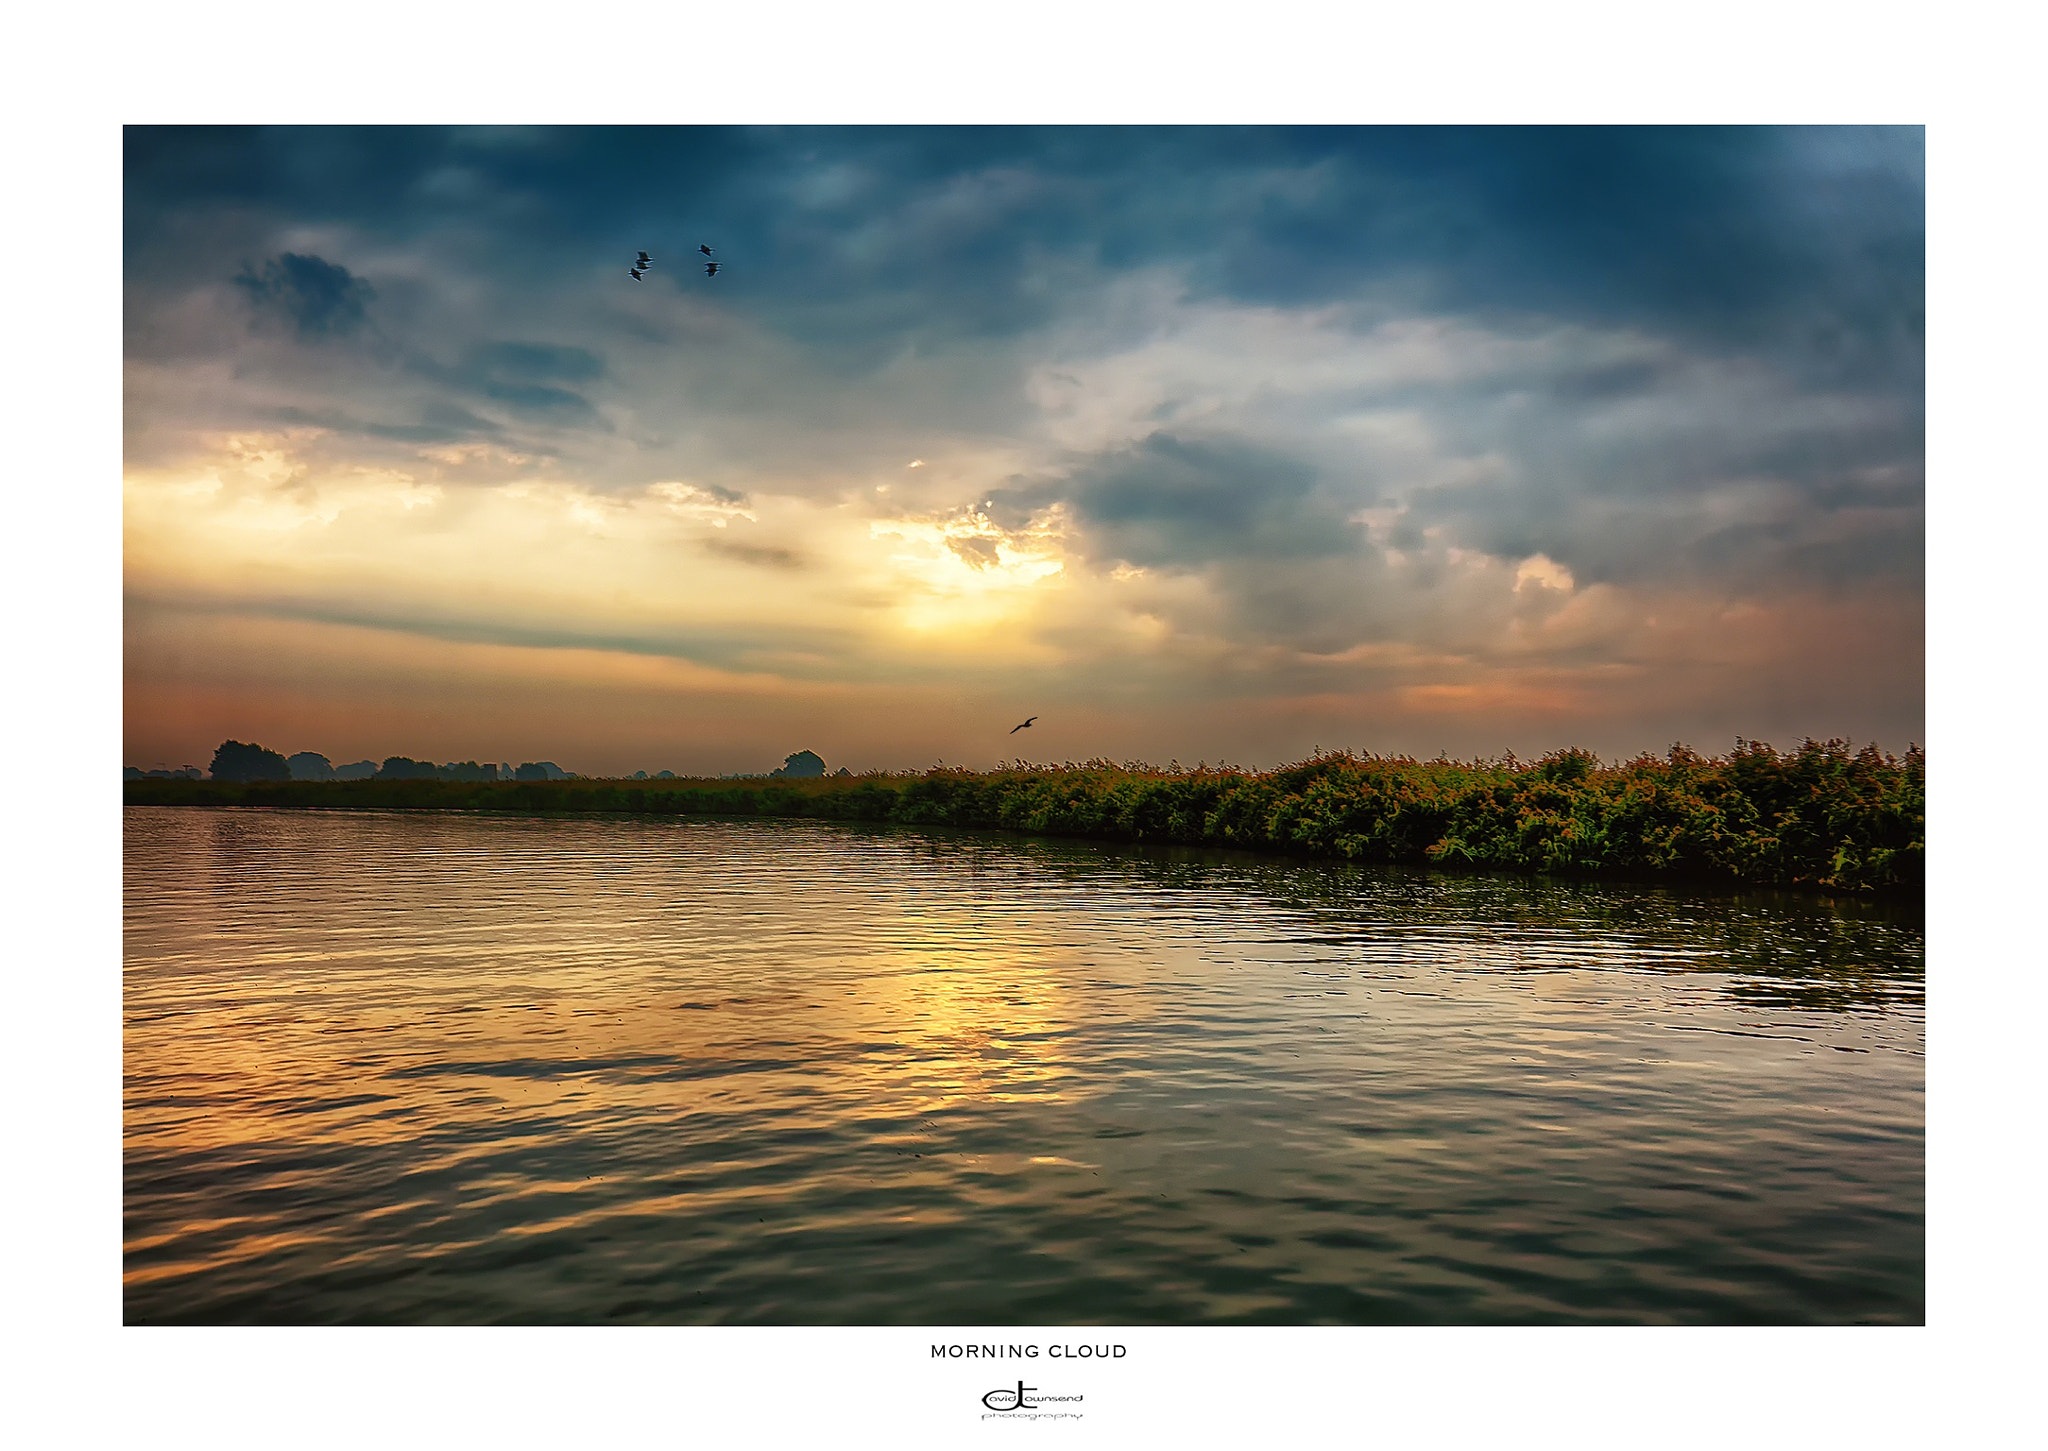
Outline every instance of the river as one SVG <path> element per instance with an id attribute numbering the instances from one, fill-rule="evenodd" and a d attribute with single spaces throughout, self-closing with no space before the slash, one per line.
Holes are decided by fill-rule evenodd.
<path id="1" fill-rule="evenodd" d="M 1924 1317 L 1924 927 L 1917 910 L 1813 897 L 1523 879 L 834 823 L 131 807 L 124 812 L 124 1303 L 128 1323 L 546 1323 L 1047 1325 L 1462 1323 L 1921 1323 Z"/>

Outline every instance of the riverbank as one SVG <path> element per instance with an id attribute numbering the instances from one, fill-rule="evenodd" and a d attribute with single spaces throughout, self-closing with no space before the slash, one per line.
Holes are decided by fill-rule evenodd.
<path id="1" fill-rule="evenodd" d="M 799 779 L 299 782 L 128 781 L 123 799 L 130 805 L 202 805 L 788 817 L 995 828 L 1032 834 L 1235 847 L 1346 859 L 1586 876 L 1689 879 L 1897 896 L 1918 895 L 1924 884 L 1925 756 L 1916 748 L 1899 757 L 1842 743 L 1808 741 L 1789 753 L 1745 741 L 1726 757 L 1704 757 L 1682 747 L 1613 766 L 1571 749 L 1534 761 L 1457 762 L 1327 755 L 1267 772 L 1080 764 Z"/>

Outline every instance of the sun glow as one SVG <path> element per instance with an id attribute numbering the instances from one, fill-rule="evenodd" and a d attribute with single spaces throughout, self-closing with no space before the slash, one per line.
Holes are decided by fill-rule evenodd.
<path id="1" fill-rule="evenodd" d="M 894 613 L 906 628 L 921 633 L 976 634 L 1009 624 L 1030 611 L 1040 588 L 1064 574 L 1060 521 L 1052 517 L 1017 532 L 1003 529 L 979 510 L 946 517 L 871 521 L 870 537 L 894 543 L 886 560 L 901 601 Z"/>

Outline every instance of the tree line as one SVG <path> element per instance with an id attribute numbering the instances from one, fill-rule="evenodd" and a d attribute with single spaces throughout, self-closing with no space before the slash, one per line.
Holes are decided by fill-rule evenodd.
<path id="1" fill-rule="evenodd" d="M 220 804 L 456 809 L 509 812 L 801 817 L 1005 829 L 1024 833 L 1271 850 L 1360 861 L 1593 876 L 1673 878 L 1896 895 L 1918 894 L 1924 885 L 1925 760 L 1918 746 L 1899 756 L 1839 740 L 1806 741 L 1790 752 L 1740 738 L 1727 756 L 1705 757 L 1684 746 L 1610 765 L 1578 748 L 1556 751 L 1536 760 L 1461 761 L 1328 754 L 1266 772 L 1094 761 L 1053 766 L 1014 764 L 983 773 L 942 767 L 920 772 L 798 777 L 472 781 L 384 776 L 360 782 L 129 782 L 127 799 L 136 804 Z"/>
<path id="2" fill-rule="evenodd" d="M 570 779 L 572 775 L 551 761 L 523 763 L 519 766 L 471 761 L 440 763 L 394 755 L 379 762 L 366 760 L 337 767 L 323 754 L 303 751 L 288 757 L 257 744 L 226 740 L 215 751 L 208 773 L 211 780 L 225 782 L 377 780 L 434 780 L 490 783 L 499 780 L 537 781 Z"/>

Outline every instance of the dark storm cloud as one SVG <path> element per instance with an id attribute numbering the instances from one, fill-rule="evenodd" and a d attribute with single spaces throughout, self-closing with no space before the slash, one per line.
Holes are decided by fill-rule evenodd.
<path id="1" fill-rule="evenodd" d="M 1286 132 L 1271 150 L 1315 171 L 1319 184 L 1269 192 L 1233 238 L 1222 266 L 1238 294 L 1299 303 L 1346 292 L 1373 272 L 1417 275 L 1430 304 L 1460 310 L 1483 307 L 1642 323 L 1725 340 L 1808 340 L 1816 327 L 1886 352 L 1919 332 L 1923 302 L 1923 151 L 1919 128 L 1631 127 L 1367 128 Z"/>
<path id="2" fill-rule="evenodd" d="M 318 257 L 287 252 L 264 262 L 259 268 L 247 267 L 233 279 L 263 312 L 290 322 L 300 337 L 306 340 L 353 333 L 365 323 L 368 304 L 374 294 L 369 285 L 343 267 Z"/>
<path id="3" fill-rule="evenodd" d="M 263 401 L 272 415 L 355 420 L 361 435 L 407 442 L 494 438 L 563 457 L 600 484 L 711 476 L 676 440 L 715 440 L 717 457 L 761 461 L 796 477 L 878 455 L 937 420 L 1040 447 L 1022 381 L 1043 337 L 1082 328 L 1104 356 L 1141 347 L 1158 320 L 1097 315 L 1121 278 L 1160 273 L 1182 309 L 1349 310 L 1364 335 L 1377 319 L 1442 318 L 1512 343 L 1568 327 L 1642 347 L 1534 350 L 1535 362 L 1378 383 L 1183 426 L 1201 407 L 1166 412 L 1067 470 L 1035 470 L 989 504 L 1000 523 L 1063 499 L 1097 557 L 1181 569 L 1234 559 L 1334 557 L 1361 547 L 1350 513 L 1377 504 L 1393 510 L 1380 543 L 1552 557 L 1584 582 L 1713 577 L 1752 588 L 1811 570 L 1918 581 L 1925 169 L 1919 128 L 1152 128 L 129 128 L 125 185 L 131 345 L 146 336 L 152 361 L 238 354 L 235 339 L 193 338 L 170 324 L 182 296 L 232 274 L 234 256 L 271 255 L 238 285 L 307 343 L 365 328 L 372 282 L 390 355 L 311 347 L 299 396 Z M 1362 408 L 1413 412 L 1431 437 L 1433 460 L 1348 458 L 1333 419 Z M 863 391 L 887 367 L 934 357 L 972 384 L 938 404 L 937 371 L 893 395 Z M 696 308 L 716 308 L 765 344 L 748 358 Z M 701 240 L 717 245 L 727 271 L 707 280 L 687 262 Z M 624 263 L 642 246 L 658 258 L 646 285 L 626 281 Z M 676 369 L 674 384 L 646 388 L 648 365 Z"/>
<path id="4" fill-rule="evenodd" d="M 1432 527 L 1457 544 L 1513 560 L 1540 553 L 1571 568 L 1580 583 L 1653 584 L 1686 581 L 1757 590 L 1799 581 L 1821 584 L 1884 580 L 1919 586 L 1924 531 L 1921 409 L 1912 390 L 1802 391 L 1796 379 L 1774 369 L 1738 371 L 1623 366 L 1604 371 L 1627 386 L 1587 388 L 1585 373 L 1569 369 L 1552 382 L 1522 379 L 1511 388 L 1471 387 L 1433 401 L 1429 412 L 1456 453 L 1500 461 L 1486 477 L 1422 487 L 1410 495 L 1389 543 L 1415 549 Z"/>
<path id="5" fill-rule="evenodd" d="M 906 349 L 964 336 L 1015 336 L 1061 315 L 1075 276 L 1165 264 L 1181 268 L 1198 296 L 1300 308 L 1378 291 L 1424 311 L 1567 317 L 1683 337 L 1705 348 L 1766 350 L 1808 377 L 1917 387 L 1922 329 L 1922 145 L 1918 128 L 875 128 L 482 130 L 439 128 L 128 129 L 126 179 L 129 276 L 148 286 L 189 274 L 217 239 L 194 227 L 199 216 L 348 228 L 395 245 L 460 232 L 467 275 L 487 287 L 543 289 L 653 249 L 658 286 L 703 284 L 683 260 L 709 239 L 728 261 L 717 294 L 820 350 L 820 363 L 859 372 Z M 347 273 L 305 257 L 269 263 L 243 285 L 285 307 L 308 335 L 348 326 L 362 314 Z"/>
<path id="6" fill-rule="evenodd" d="M 1131 448 L 1085 461 L 1058 483 L 1038 490 L 1065 499 L 1085 531 L 1089 549 L 1099 557 L 1144 566 L 1195 568 L 1228 558 L 1301 559 L 1347 552 L 1357 547 L 1359 532 L 1334 501 L 1319 493 L 1314 469 L 1277 451 L 1233 438 L 1187 438 L 1160 431 Z"/>
<path id="7" fill-rule="evenodd" d="M 1387 286 L 1428 310 L 1552 315 L 1649 328 L 1719 348 L 1765 348 L 1795 356 L 1818 377 L 1915 378 L 1922 327 L 1923 181 L 1917 128 L 1485 128 L 880 130 L 750 136 L 765 171 L 733 185 L 777 295 L 805 309 L 791 324 L 820 331 L 860 327 L 916 335 L 936 328 L 1017 331 L 1059 312 L 1061 269 L 1083 265 L 1117 271 L 1163 262 L 1185 266 L 1201 292 L 1242 301 L 1306 307 Z"/>
<path id="8" fill-rule="evenodd" d="M 874 344 L 936 330 L 1017 331 L 1058 311 L 1057 263 L 1126 269 L 1160 261 L 1187 262 L 1217 296 L 1303 306 L 1397 280 L 1425 307 L 1495 308 L 1651 324 L 1736 343 L 1768 342 L 1809 351 L 1816 366 L 1885 371 L 1909 360 L 1921 328 L 1922 146 L 1918 128 L 917 128 L 618 129 L 515 132 L 434 128 L 128 129 L 127 210 L 131 264 L 146 262 L 166 214 L 231 207 L 357 227 L 401 239 L 445 226 L 478 226 L 501 233 L 479 265 L 526 279 L 583 258 L 626 259 L 640 245 L 677 261 L 708 237 L 733 260 L 719 282 L 800 330 Z"/>

